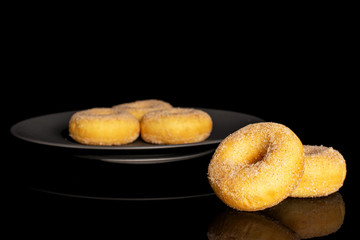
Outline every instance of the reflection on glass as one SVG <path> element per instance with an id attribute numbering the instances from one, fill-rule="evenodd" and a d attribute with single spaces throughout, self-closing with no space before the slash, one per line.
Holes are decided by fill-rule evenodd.
<path id="1" fill-rule="evenodd" d="M 289 198 L 285 200 L 278 205 L 265 211 L 269 215 L 278 220 L 283 224 L 293 230 L 303 239 L 307 239 L 317 237 L 326 236 L 337 231 L 341 226 L 344 220 L 345 212 L 345 205 L 343 200 L 341 194 L 337 192 L 327 197 L 319 198 L 305 198 L 301 199 L 293 198 Z"/>
<path id="2" fill-rule="evenodd" d="M 264 240 L 272 240 L 276 239 L 289 240 L 295 240 L 300 239 L 297 234 L 277 221 L 273 221 L 271 218 L 259 213 L 255 212 L 244 212 L 228 209 L 221 214 L 210 224 L 207 235 L 209 240 L 235 240 L 239 239 L 244 240 L 251 240 L 255 239 Z"/>
<path id="3" fill-rule="evenodd" d="M 343 223 L 345 212 L 345 205 L 340 193 L 336 193 L 326 197 L 309 199 L 289 198 L 272 208 L 259 212 L 244 212 L 228 209 L 213 220 L 209 227 L 208 238 L 211 240 L 215 239 L 219 240 L 226 239 L 259 239 L 263 240 L 268 239 L 305 239 L 326 236 L 337 231 Z"/>

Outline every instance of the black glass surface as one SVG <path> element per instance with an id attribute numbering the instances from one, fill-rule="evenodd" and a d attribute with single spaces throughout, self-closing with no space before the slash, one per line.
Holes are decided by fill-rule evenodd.
<path id="1" fill-rule="evenodd" d="M 207 167 L 213 153 L 213 149 L 203 156 L 182 161 L 146 164 L 130 164 L 102 161 L 97 160 L 97 155 L 90 157 L 93 152 L 79 152 L 71 150 L 66 151 L 62 148 L 27 142 L 19 139 L 12 139 L 13 143 L 22 150 L 12 156 L 18 166 L 19 171 L 16 175 L 17 186 L 16 193 L 17 198 L 16 211 L 20 210 L 21 219 L 26 223 L 25 229 L 33 235 L 46 236 L 49 230 L 60 236 L 70 232 L 74 234 L 98 234 L 102 236 L 118 234 L 120 238 L 141 239 L 154 236 L 159 239 L 310 239 L 342 239 L 353 228 L 352 219 L 356 218 L 352 196 L 353 192 L 349 190 L 347 184 L 337 192 L 327 197 L 308 199 L 289 198 L 273 208 L 255 212 L 243 212 L 229 208 L 216 197 L 207 181 Z M 181 148 L 185 155 L 190 153 Z M 205 150 L 200 148 L 191 151 Z"/>
<path id="2" fill-rule="evenodd" d="M 22 84 L 16 82 L 8 89 L 13 92 L 5 103 L 5 141 L 2 145 L 2 159 L 4 178 L 4 227 L 14 238 L 49 239 L 55 238 L 72 239 L 100 238 L 135 239 L 307 239 L 356 239 L 358 228 L 358 152 L 356 127 L 357 95 L 348 91 L 356 88 L 338 84 L 339 75 L 334 79 L 331 71 L 319 71 L 317 76 L 305 84 L 303 80 L 313 74 L 298 75 L 303 72 L 303 67 L 287 75 L 280 81 L 276 81 L 279 71 L 274 75 L 260 68 L 248 75 L 225 76 L 223 71 L 218 75 L 209 74 L 213 68 L 185 81 L 192 74 L 180 75 L 182 68 L 163 77 L 163 82 L 152 82 L 156 75 L 139 77 L 107 78 L 102 70 L 98 75 L 90 73 L 88 69 L 73 78 L 71 73 L 61 75 L 66 68 L 60 67 L 42 76 L 37 75 L 45 69 L 41 67 L 25 78 L 30 80 Z M 177 107 L 188 107 L 212 109 L 248 114 L 263 120 L 284 124 L 296 133 L 303 144 L 333 147 L 343 155 L 347 164 L 347 174 L 344 185 L 339 192 L 325 198 L 305 199 L 288 199 L 273 208 L 255 212 L 241 212 L 229 208 L 215 196 L 207 180 L 207 167 L 217 143 L 187 147 L 155 149 L 143 149 L 135 153 L 130 149 L 120 151 L 124 158 L 120 160 L 118 150 L 69 148 L 39 144 L 14 137 L 10 131 L 11 127 L 24 120 L 46 115 L 96 107 L 106 107 L 125 102 L 151 98 L 165 100 Z M 314 81 L 325 72 L 329 72 L 327 82 L 317 86 Z M 62 139 L 67 139 L 66 129 L 61 129 Z M 19 96 L 14 92 L 21 86 L 24 91 Z M 252 74 L 262 70 L 265 74 L 260 77 Z M 138 164 L 130 164 L 126 161 L 135 159 Z M 223 115 L 223 122 L 230 121 L 227 115 Z M 40 125 L 38 134 L 46 134 Z M 135 83 L 119 86 L 123 81 Z M 80 77 L 84 80 L 81 84 L 77 81 Z M 162 161 L 151 161 L 160 157 Z M 139 79 L 146 80 L 139 85 Z M 42 80 L 35 81 L 35 76 Z"/>

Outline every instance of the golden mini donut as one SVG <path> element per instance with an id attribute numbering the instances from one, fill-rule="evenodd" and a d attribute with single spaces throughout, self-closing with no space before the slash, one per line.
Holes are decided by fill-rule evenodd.
<path id="1" fill-rule="evenodd" d="M 133 115 L 140 121 L 144 114 L 148 113 L 147 112 L 159 110 L 172 108 L 172 105 L 164 101 L 160 100 L 152 99 L 148 99 L 150 100 L 141 100 L 133 102 L 125 103 L 113 106 L 114 109 L 119 110 L 127 111 Z"/>
<path id="2" fill-rule="evenodd" d="M 287 127 L 281 124 L 269 122 L 262 122 L 260 123 L 250 124 L 231 134 L 222 141 L 217 148 L 210 162 L 208 169 L 208 176 L 209 182 L 215 193 L 225 204 L 235 209 L 246 211 L 255 211 L 265 209 L 277 204 L 289 196 L 299 183 L 304 171 L 304 159 L 303 146 L 296 134 Z"/>
<path id="3" fill-rule="evenodd" d="M 93 108 L 86 110 L 80 111 L 73 114 L 69 122 L 69 135 L 76 141 L 83 144 L 92 145 L 120 145 L 130 143 L 137 139 L 139 136 L 140 130 L 139 121 L 134 116 L 127 112 L 123 111 L 117 111 L 111 108 Z"/>
<path id="4" fill-rule="evenodd" d="M 346 175 L 346 164 L 345 160 L 341 154 L 336 150 L 330 147 L 320 146 L 316 146 L 304 145 L 305 163 L 305 169 L 304 174 L 302 178 L 298 187 L 291 193 L 290 197 L 317 197 L 326 196 L 339 190 L 343 185 Z"/>
<path id="5" fill-rule="evenodd" d="M 212 120 L 209 114 L 201 110 L 189 108 L 173 108 L 149 112 L 144 115 L 140 123 L 141 129 L 141 136 L 144 141 L 155 144 L 182 144 L 200 142 L 208 138 L 212 130 Z"/>

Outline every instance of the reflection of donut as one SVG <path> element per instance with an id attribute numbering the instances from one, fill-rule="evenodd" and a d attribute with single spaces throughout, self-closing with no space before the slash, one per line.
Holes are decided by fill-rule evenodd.
<path id="1" fill-rule="evenodd" d="M 261 210 L 275 205 L 290 195 L 290 194 L 297 186 L 303 174 L 304 169 L 303 148 L 301 141 L 290 129 L 283 125 L 275 123 L 265 122 L 248 125 L 230 135 L 222 141 L 216 150 L 209 165 L 208 174 L 210 184 L 218 197 L 229 206 L 238 210 L 251 211 Z"/>
<path id="2" fill-rule="evenodd" d="M 161 100 L 151 99 L 147 100 L 141 100 L 133 102 L 125 103 L 113 106 L 114 109 L 118 110 L 122 110 L 130 112 L 133 115 L 140 121 L 144 114 L 148 113 L 147 112 L 165 109 L 172 108 L 172 105 L 168 103 Z"/>
<path id="3" fill-rule="evenodd" d="M 188 108 L 173 108 L 150 112 L 144 115 L 141 121 L 141 136 L 144 141 L 156 144 L 179 144 L 200 142 L 208 138 L 212 130 L 212 118 L 205 112 L 200 110 Z"/>
<path id="4" fill-rule="evenodd" d="M 71 118 L 69 122 L 69 133 L 71 137 L 79 143 L 91 145 L 119 145 L 132 142 L 138 138 L 140 129 L 139 122 L 136 118 L 129 113 L 124 111 L 120 112 L 110 108 L 94 108 L 92 109 L 76 112 Z"/>
<path id="5" fill-rule="evenodd" d="M 325 236 L 335 232 L 340 228 L 344 220 L 345 210 L 345 204 L 339 192 L 326 197 L 320 198 L 307 198 L 305 199 L 289 198 L 272 208 L 266 209 L 266 213 L 288 227 L 293 230 L 303 239 Z"/>
<path id="6" fill-rule="evenodd" d="M 216 217 L 213 221 L 209 226 L 207 235 L 209 240 L 236 239 L 248 239 L 271 240 L 275 239 L 288 240 L 299 240 L 298 235 L 288 228 L 277 222 L 263 215 L 256 213 L 245 212 L 230 210 L 228 210 Z"/>
<path id="7" fill-rule="evenodd" d="M 304 145 L 305 161 L 305 169 L 304 174 L 302 178 L 298 187 L 291 193 L 290 197 L 313 197 L 326 196 L 339 190 L 342 186 L 346 176 L 346 164 L 344 159 L 342 155 L 337 151 L 332 148 L 321 146 L 314 146 Z"/>

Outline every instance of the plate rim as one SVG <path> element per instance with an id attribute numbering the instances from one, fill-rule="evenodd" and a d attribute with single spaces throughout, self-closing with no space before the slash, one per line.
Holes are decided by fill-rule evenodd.
<path id="1" fill-rule="evenodd" d="M 223 139 L 219 139 L 207 140 L 201 142 L 184 144 L 173 144 L 165 145 L 149 144 L 149 146 L 130 146 L 124 145 L 110 146 L 92 145 L 88 145 L 77 143 L 73 144 L 69 144 L 45 141 L 32 138 L 29 138 L 18 133 L 17 129 L 23 124 L 30 121 L 34 121 L 34 119 L 48 117 L 56 115 L 72 114 L 80 110 L 74 110 L 70 111 L 66 111 L 54 113 L 46 114 L 29 118 L 18 122 L 13 125 L 10 129 L 11 134 L 16 137 L 23 140 L 33 143 L 44 145 L 69 149 L 97 150 L 150 150 L 171 149 L 188 147 L 192 147 L 208 145 L 216 144 L 220 143 Z M 243 115 L 247 117 L 260 122 L 264 121 L 264 120 L 256 116 L 245 113 L 226 110 L 219 109 L 205 108 L 195 108 L 204 111 L 221 111 L 234 113 Z"/>
<path id="2" fill-rule="evenodd" d="M 84 156 L 78 155 L 76 155 L 76 157 L 88 159 L 97 160 L 105 162 L 120 164 L 140 164 L 144 165 L 149 164 L 156 164 L 161 163 L 174 162 L 188 160 L 201 157 L 212 154 L 214 153 L 215 149 L 209 149 L 204 151 L 193 153 L 188 154 L 188 153 L 180 155 L 180 154 L 169 156 L 166 154 L 163 155 L 163 157 L 153 157 L 150 155 L 146 155 L 149 156 L 145 158 L 131 159 L 122 158 L 116 159 L 110 159 L 109 156 L 83 155 Z"/>
<path id="3" fill-rule="evenodd" d="M 216 196 L 214 192 L 203 193 L 191 195 L 174 196 L 154 197 L 115 197 L 95 196 L 78 194 L 59 192 L 57 191 L 47 190 L 43 188 L 34 187 L 30 187 L 30 189 L 41 192 L 60 196 L 76 198 L 91 199 L 101 200 L 116 201 L 128 201 L 141 202 L 164 201 L 186 199 L 205 197 L 209 197 Z"/>

